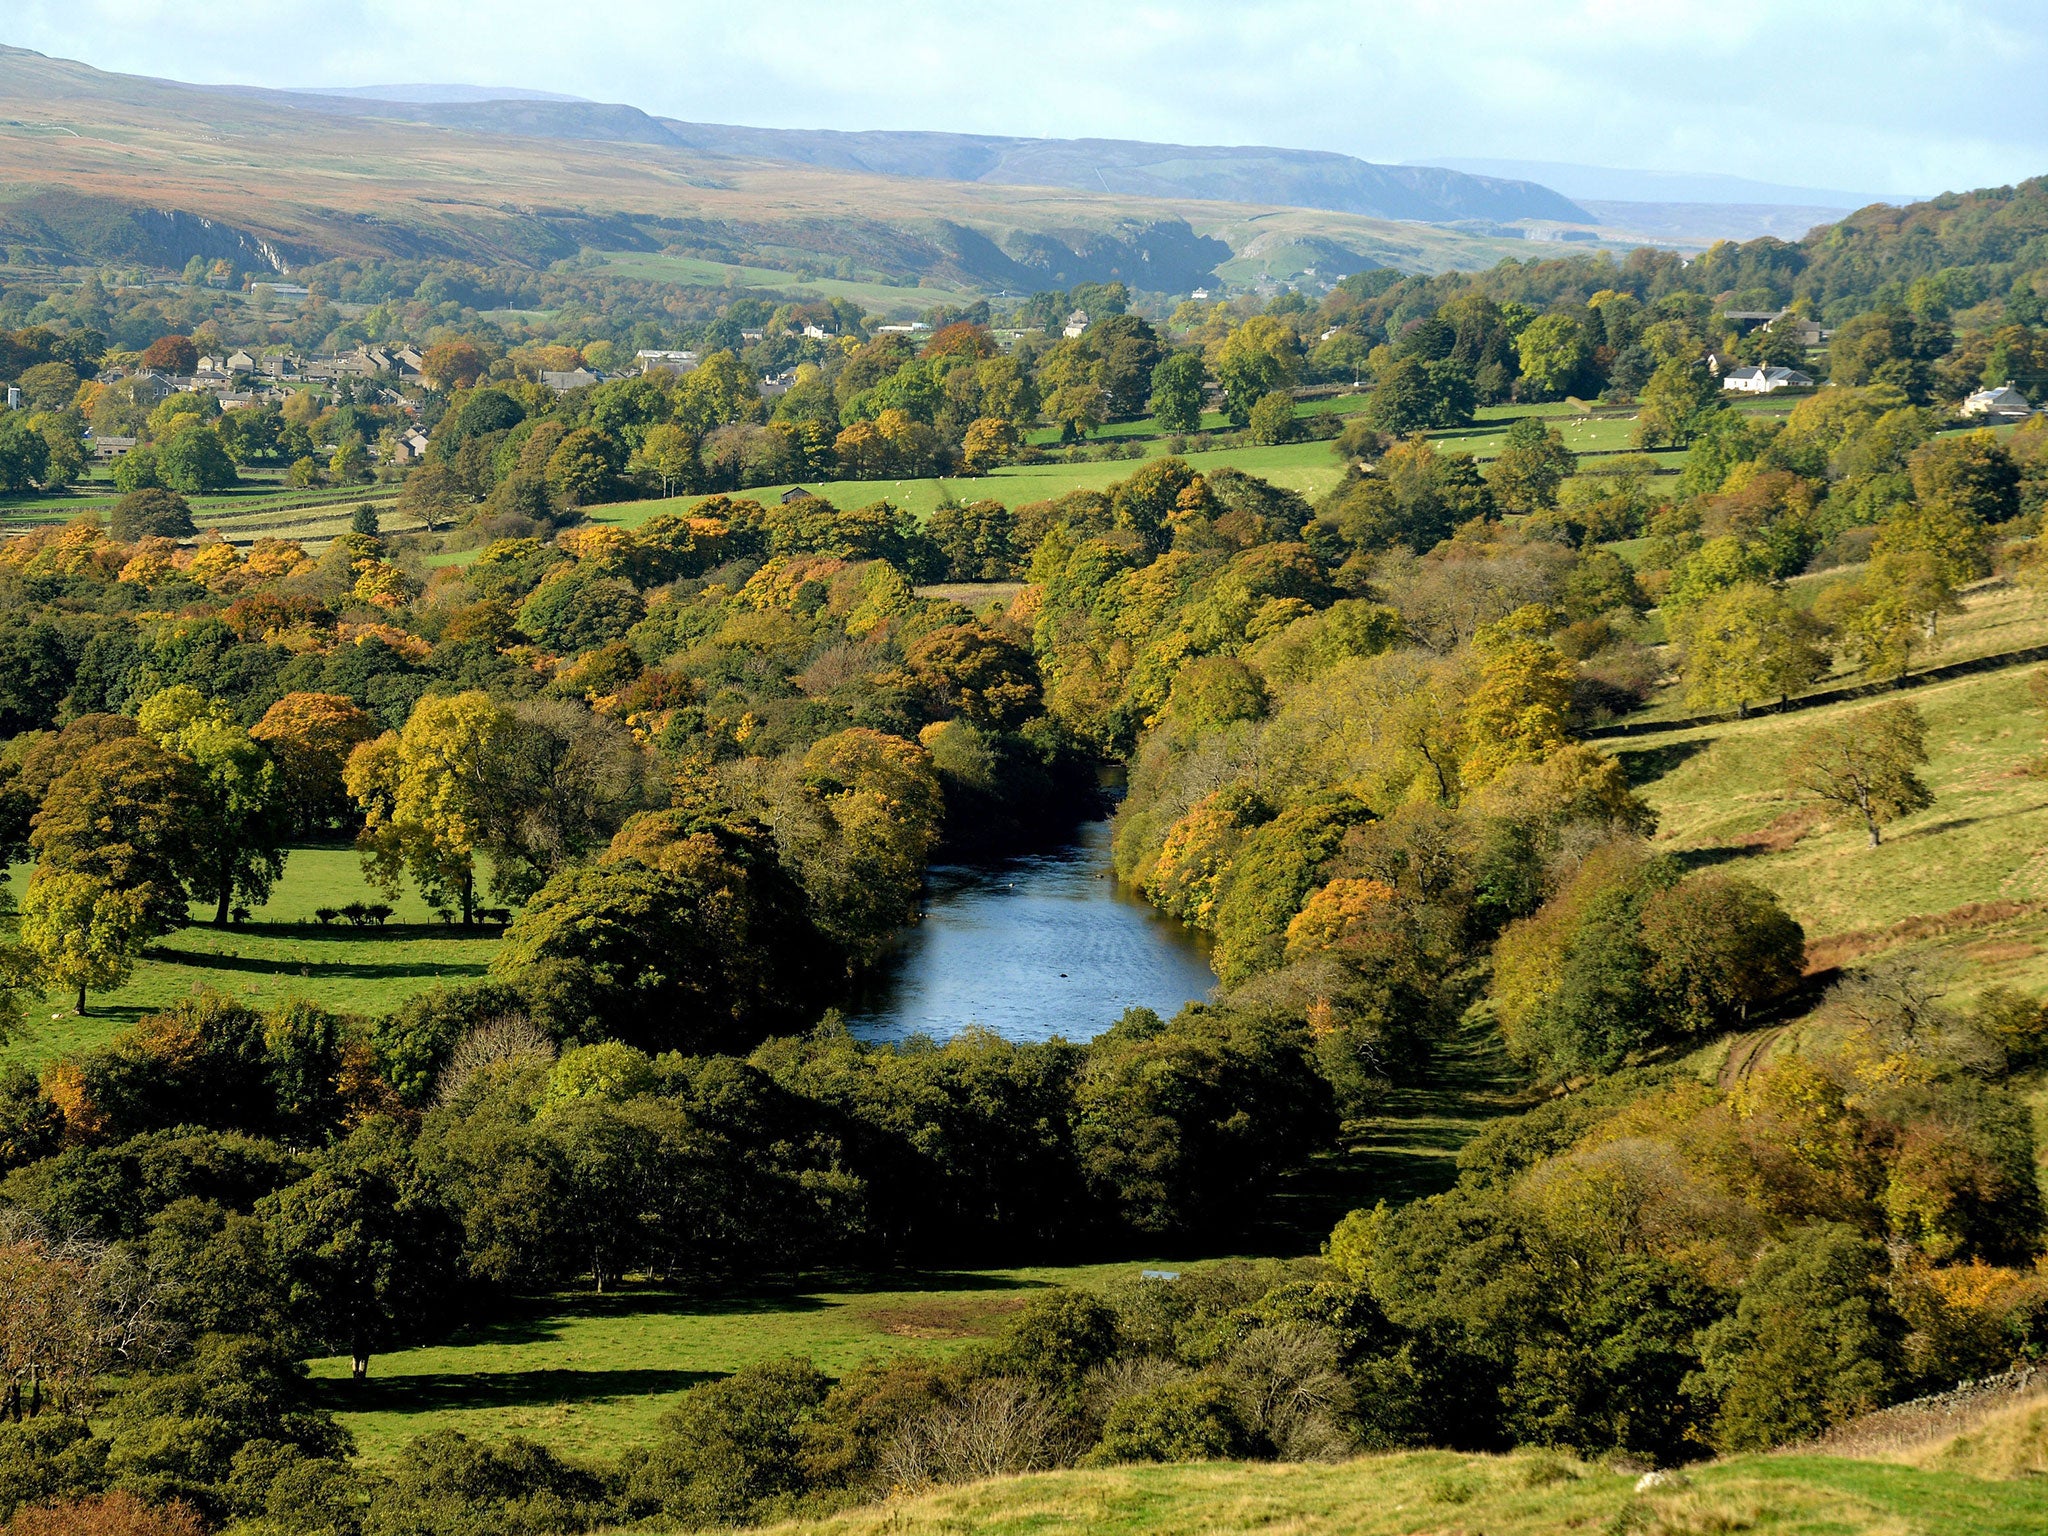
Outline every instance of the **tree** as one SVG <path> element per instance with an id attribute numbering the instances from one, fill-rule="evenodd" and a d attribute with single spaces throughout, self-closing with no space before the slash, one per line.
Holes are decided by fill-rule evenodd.
<path id="1" fill-rule="evenodd" d="M 1674 1027 L 1689 1034 L 1746 1022 L 1749 1010 L 1790 990 L 1799 981 L 1805 962 L 1804 929 L 1785 911 L 1774 893 L 1743 879 L 1707 872 L 1652 894 L 1642 908 L 1642 939 L 1655 958 L 1646 978 Z"/>
<path id="2" fill-rule="evenodd" d="M 1815 618 L 1839 631 L 1845 651 L 1853 661 L 1878 675 L 1904 676 L 1917 645 L 1934 643 L 1940 615 L 1962 611 L 1945 563 L 1937 554 L 1923 550 L 1874 554 L 1862 579 L 1825 588 L 1815 603 Z"/>
<path id="3" fill-rule="evenodd" d="M 664 812 L 672 826 L 637 827 L 638 839 L 599 867 L 566 870 L 541 887 L 509 929 L 493 971 L 523 990 L 545 1025 L 573 1039 L 623 1038 L 654 1050 L 680 1050 L 688 1054 L 749 1048 L 776 1025 L 793 1026 L 811 997 L 817 939 L 802 915 L 802 895 L 779 865 L 771 841 L 754 830 Z"/>
<path id="4" fill-rule="evenodd" d="M 1681 633 L 1688 704 L 1701 709 L 1733 708 L 1744 714 L 1750 703 L 1771 698 L 1785 699 L 1827 672 L 1828 660 L 1819 623 L 1770 586 L 1746 581 L 1717 594 L 1682 615 Z"/>
<path id="5" fill-rule="evenodd" d="M 39 868 L 29 880 L 20 923 L 21 944 L 34 964 L 38 979 L 49 989 L 75 990 L 77 1014 L 86 1015 L 88 989 L 105 990 L 123 985 L 132 972 L 134 960 L 155 931 L 148 902 L 142 893 L 117 889 L 88 874 Z"/>
<path id="6" fill-rule="evenodd" d="M 549 458 L 546 473 L 550 487 L 570 506 L 590 505 L 603 501 L 613 494 L 622 458 L 617 445 L 611 438 L 594 428 L 582 427 L 567 433 Z"/>
<path id="7" fill-rule="evenodd" d="M 1173 353 L 1153 369 L 1150 407 L 1163 431 L 1184 433 L 1200 430 L 1204 400 L 1204 367 L 1200 353 L 1191 349 Z"/>
<path id="8" fill-rule="evenodd" d="M 1298 342 L 1292 329 L 1274 316 L 1255 316 L 1236 328 L 1215 348 L 1209 364 L 1224 393 L 1226 413 L 1233 425 L 1242 427 L 1249 422 L 1252 409 L 1258 401 L 1293 384 L 1298 370 Z"/>
<path id="9" fill-rule="evenodd" d="M 142 903 L 141 927 L 150 937 L 181 926 L 187 920 L 185 879 L 198 863 L 193 831 L 199 805 L 194 765 L 133 734 L 102 741 L 54 780 L 33 820 L 29 841 L 44 867 L 53 872 L 81 874 Z"/>
<path id="10" fill-rule="evenodd" d="M 1980 524 L 1995 525 L 2009 520 L 2020 513 L 2021 470 L 2009 451 L 1987 429 L 1938 437 L 1916 449 L 1907 461 L 1917 501 Z"/>
<path id="11" fill-rule="evenodd" d="M 167 335 L 152 342 L 142 353 L 139 364 L 144 368 L 175 375 L 190 375 L 196 371 L 199 355 L 197 347 L 189 336 Z"/>
<path id="12" fill-rule="evenodd" d="M 1593 346 L 1581 324 L 1568 315 L 1542 315 L 1523 329 L 1516 341 L 1521 381 L 1529 390 L 1529 398 L 1556 399 L 1571 391 L 1588 371 L 1593 359 Z"/>
<path id="13" fill-rule="evenodd" d="M 141 706 L 137 718 L 142 735 L 193 764 L 194 815 L 190 824 L 196 858 L 185 882 L 193 897 L 216 902 L 215 927 L 226 927 L 232 905 L 260 906 L 283 871 L 286 810 L 279 797 L 277 772 L 266 750 L 220 705 L 189 685 L 179 685 L 155 695 Z"/>
<path id="14" fill-rule="evenodd" d="M 1837 724 L 1813 729 L 1800 744 L 1791 776 L 1791 786 L 1862 817 L 1872 848 L 1881 845 L 1881 827 L 1932 804 L 1934 796 L 1913 770 L 1928 762 L 1925 721 L 1918 709 L 1906 701 L 1898 701 L 1846 717 Z"/>
<path id="15" fill-rule="evenodd" d="M 166 487 L 188 494 L 211 492 L 236 484 L 238 477 L 233 462 L 226 452 L 217 433 L 207 424 L 195 421 L 179 427 L 157 445 L 156 454 L 157 473 Z"/>
<path id="16" fill-rule="evenodd" d="M 1285 390 L 1276 390 L 1262 397 L 1253 405 L 1248 418 L 1250 432 L 1254 442 L 1268 445 L 1286 442 L 1292 438 L 1296 429 L 1294 399 Z"/>
<path id="17" fill-rule="evenodd" d="M 289 1305 L 312 1339 L 349 1352 L 354 1381 L 365 1380 L 372 1353 L 430 1334 L 452 1305 L 457 1236 L 452 1218 L 436 1199 L 432 1182 L 416 1164 L 395 1122 L 373 1121 L 339 1144 L 314 1155 L 310 1176 L 262 1199 L 256 1207 L 268 1253 L 285 1281 Z"/>
<path id="18" fill-rule="evenodd" d="M 1716 414 L 1725 408 L 1721 385 L 1701 361 L 1674 359 L 1659 366 L 1643 390 L 1632 442 L 1639 448 L 1688 447 Z"/>
<path id="19" fill-rule="evenodd" d="M 349 793 L 366 812 L 366 823 L 358 842 L 367 876 L 396 895 L 402 873 L 409 873 L 430 902 L 437 906 L 456 901 L 465 927 L 475 922 L 475 859 L 488 840 L 501 803 L 508 718 L 483 692 L 473 691 L 458 695 L 424 697 L 415 707 L 402 732 L 388 732 L 353 749 L 343 775 Z"/>
<path id="20" fill-rule="evenodd" d="M 1510 426 L 1501 449 L 1485 476 L 1504 512 L 1528 514 L 1556 507 L 1560 486 L 1578 470 L 1577 456 L 1566 447 L 1560 433 L 1535 416 L 1520 417 Z"/>
<path id="21" fill-rule="evenodd" d="M 144 488 L 132 491 L 115 504 L 109 516 L 109 531 L 112 537 L 123 542 L 134 542 L 144 538 L 157 537 L 176 539 L 194 537 L 198 531 L 192 517 L 190 505 L 185 498 L 174 491 L 158 488 Z"/>
<path id="22" fill-rule="evenodd" d="M 1004 417 L 981 417 L 971 422 L 963 438 L 962 447 L 963 467 L 971 474 L 985 474 L 1006 462 L 1017 453 L 1020 441 L 1014 422 Z"/>
<path id="23" fill-rule="evenodd" d="M 354 748 L 378 735 L 372 717 L 345 695 L 311 692 L 289 693 L 268 709 L 249 734 L 268 749 L 277 769 L 281 799 L 303 832 L 330 825 L 346 813 L 349 801 L 343 778 L 344 766 Z"/>
<path id="24" fill-rule="evenodd" d="M 1848 1226 L 1820 1222 L 1764 1252 L 1743 1289 L 1735 1314 L 1708 1328 L 1700 1338 L 1701 1378 L 1699 1385 L 1718 1405 L 1713 1438 L 1724 1452 L 1759 1450 L 1790 1440 L 1816 1435 L 1835 1424 L 1886 1405 L 1903 1376 L 1903 1325 L 1886 1298 L 1888 1260 L 1881 1246 Z"/>
<path id="25" fill-rule="evenodd" d="M 380 536 L 379 515 L 375 506 L 366 502 L 357 506 L 351 517 L 351 532 L 373 539 Z"/>
<path id="26" fill-rule="evenodd" d="M 639 450 L 640 462 L 660 480 L 664 496 L 669 495 L 695 475 L 698 467 L 697 442 L 682 427 L 664 421 L 648 428 Z"/>
<path id="27" fill-rule="evenodd" d="M 1522 638 L 1489 647 L 1481 659 L 1478 684 L 1466 704 L 1464 725 L 1467 739 L 1472 745 L 1460 771 L 1469 784 L 1480 785 L 1514 763 L 1537 760 L 1566 742 L 1568 707 L 1577 669 L 1552 645 L 1545 640 Z"/>
<path id="28" fill-rule="evenodd" d="M 49 469 L 49 446 L 43 435 L 29 427 L 25 412 L 8 412 L 0 415 L 0 494 L 21 494 L 42 485 Z"/>
<path id="29" fill-rule="evenodd" d="M 421 372 L 430 387 L 442 392 L 473 387 L 488 369 L 488 363 L 481 349 L 470 341 L 456 338 L 438 343 L 428 349 L 422 360 Z"/>

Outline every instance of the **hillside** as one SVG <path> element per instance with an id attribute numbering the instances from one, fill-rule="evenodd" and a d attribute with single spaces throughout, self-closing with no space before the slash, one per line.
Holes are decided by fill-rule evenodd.
<path id="1" fill-rule="evenodd" d="M 906 1498 L 832 1518 L 771 1528 L 782 1536 L 936 1536 L 969 1530 L 989 1536 L 1108 1536 L 1172 1530 L 1227 1536 L 1282 1529 L 1294 1536 L 1334 1533 L 1486 1532 L 1491 1536 L 1520 1536 L 1576 1529 L 1663 1533 L 1674 1536 L 1759 1529 L 1779 1534 L 1873 1532 L 1970 1536 L 2038 1531 L 2048 1515 L 2048 1493 L 2037 1480 L 1998 1482 L 1827 1458 L 1743 1458 L 1697 1468 L 1663 1486 L 1638 1491 L 1636 1469 L 1587 1467 L 1546 1452 L 1502 1458 L 1424 1452 L 1335 1464 L 1143 1466 L 1000 1479 Z"/>
<path id="2" fill-rule="evenodd" d="M 1345 213 L 1283 208 L 1271 195 L 1243 205 L 1173 195 L 1163 180 L 1142 191 L 1031 190 L 977 180 L 937 181 L 699 149 L 634 109 L 526 101 L 429 107 L 258 91 L 227 92 L 104 72 L 19 49 L 0 49 L 0 240 L 35 262 L 179 265 L 195 253 L 283 271 L 329 256 L 431 257 L 542 265 L 586 251 L 655 251 L 674 247 L 719 260 L 997 289 L 1029 290 L 1116 279 L 1153 291 L 1181 292 L 1205 282 L 1277 226 L 1329 274 L 1389 264 L 1420 272 L 1483 267 L 1525 247 L 1523 242 Z"/>
<path id="3" fill-rule="evenodd" d="M 310 110 L 500 134 L 571 140 L 665 144 L 711 154 L 913 179 L 1049 187 L 1150 197 L 1281 204 L 1392 219 L 1444 223 L 1462 220 L 1591 222 L 1584 208 L 1536 182 L 1429 167 L 1373 164 L 1344 154 L 1260 146 L 1196 146 L 1107 139 L 1043 139 L 921 131 L 840 132 L 686 122 L 652 115 L 632 106 L 538 98 L 532 93 L 494 93 L 488 100 L 417 99 L 431 90 L 419 87 L 408 100 L 387 92 L 292 93 Z"/>

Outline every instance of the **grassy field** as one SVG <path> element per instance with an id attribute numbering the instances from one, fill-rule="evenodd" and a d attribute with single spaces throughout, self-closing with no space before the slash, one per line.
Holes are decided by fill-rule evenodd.
<path id="1" fill-rule="evenodd" d="M 337 1357 L 310 1362 L 322 1404 L 338 1412 L 368 1458 L 386 1459 L 415 1436 L 445 1427 L 483 1436 L 529 1435 L 563 1450 L 609 1455 L 649 1437 L 658 1418 L 688 1386 L 781 1354 L 805 1354 L 829 1374 L 839 1375 L 872 1358 L 902 1352 L 941 1357 L 996 1332 L 1035 1292 L 1056 1284 L 1095 1289 L 1139 1277 L 1139 1263 L 905 1275 L 865 1281 L 845 1280 L 780 1293 L 709 1299 L 642 1287 L 607 1294 L 567 1293 L 533 1299 L 511 1314 L 465 1327 L 446 1343 L 374 1358 L 367 1383 L 351 1382 L 348 1359 Z"/>
<path id="2" fill-rule="evenodd" d="M 382 929 L 319 925 L 312 914 L 320 907 L 389 900 L 363 880 L 357 855 L 349 848 L 311 847 L 291 851 L 283 878 L 251 922 L 219 931 L 210 926 L 211 913 L 194 910 L 195 925 L 168 936 L 146 952 L 126 986 L 89 996 L 87 1017 L 74 1017 L 68 998 L 52 999 L 31 1014 L 29 1036 L 0 1049 L 0 1059 L 36 1064 L 103 1040 L 149 1012 L 200 989 L 218 990 L 264 1008 L 297 996 L 343 1012 L 388 1013 L 413 994 L 441 983 L 453 985 L 482 976 L 498 944 L 495 928 L 463 931 L 443 925 L 410 887 L 395 904 L 396 916 Z M 29 868 L 18 864 L 9 875 L 18 902 Z"/>
<path id="3" fill-rule="evenodd" d="M 1639 1467 L 1584 1465 L 1545 1451 L 1497 1457 L 1425 1452 L 1372 1457 L 1336 1464 L 1206 1464 L 1135 1466 L 1011 1477 L 899 1498 L 829 1518 L 767 1528 L 784 1536 L 961 1536 L 1136 1536 L 1141 1533 L 1403 1536 L 1546 1536 L 1574 1530 L 1665 1536 L 1711 1536 L 1751 1530 L 1781 1536 L 2032 1536 L 2048 1526 L 2048 1479 L 1997 1481 L 1847 1459 L 1812 1456 L 1753 1456 L 1702 1465 L 1665 1485 L 1638 1492 Z"/>
<path id="4" fill-rule="evenodd" d="M 604 269 L 622 276 L 689 287 L 758 288 L 782 294 L 844 299 L 889 318 L 917 316 L 937 306 L 967 307 L 977 301 L 979 294 L 945 286 L 911 286 L 832 278 L 806 278 L 794 271 L 726 263 L 654 252 L 598 252 Z"/>
<path id="5" fill-rule="evenodd" d="M 2029 695 L 2029 668 L 2020 667 L 1931 685 L 1906 695 L 1928 719 L 1931 762 L 1922 775 L 1936 797 L 1933 806 L 1888 828 L 1881 847 L 1872 850 L 1862 829 L 1790 789 L 1786 778 L 1809 731 L 1883 701 L 1871 700 L 1629 739 L 1611 744 L 1660 818 L 1659 844 L 1697 867 L 1716 866 L 1773 888 L 1804 926 L 1817 959 L 1844 963 L 1877 953 L 1909 948 L 1954 969 L 1957 989 L 1968 994 L 1994 982 L 2048 991 L 2048 781 L 2031 770 L 2043 753 L 2043 718 Z"/>
<path id="6" fill-rule="evenodd" d="M 245 546 L 260 537 L 287 537 L 315 546 L 348 529 L 354 509 L 365 502 L 378 506 L 382 531 L 392 533 L 417 531 L 422 525 L 395 515 L 396 487 L 378 485 L 307 489 L 286 486 L 280 470 L 245 471 L 242 484 L 224 492 L 190 498 L 195 521 L 203 529 L 214 528 L 229 542 Z M 106 514 L 120 497 L 103 467 L 66 492 L 0 500 L 0 534 L 65 522 L 86 513 Z"/>
<path id="7" fill-rule="evenodd" d="M 1942 620 L 1938 645 L 1915 654 L 1911 670 L 1916 673 L 1954 663 L 2021 651 L 2048 643 L 2048 604 L 2036 589 L 1995 578 L 1963 591 L 1963 613 Z M 1687 701 L 1682 681 L 1675 681 L 1654 691 L 1643 708 L 1627 717 L 1632 722 L 1651 723 L 1689 719 L 1704 713 Z M 1786 583 L 1786 593 L 1795 604 L 1809 609 L 1828 585 L 1860 578 L 1864 569 L 1860 564 L 1801 575 Z M 1818 691 L 1868 680 L 1854 664 L 1839 658 L 1809 691 Z M 1660 642 L 1666 637 L 1660 612 L 1649 614 L 1648 638 Z M 1630 548 L 1648 541 L 1629 541 L 1627 545 L 1606 545 L 1628 557 Z"/>

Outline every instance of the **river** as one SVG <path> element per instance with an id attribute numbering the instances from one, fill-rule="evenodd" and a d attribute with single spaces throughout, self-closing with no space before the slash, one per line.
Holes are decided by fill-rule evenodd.
<path id="1" fill-rule="evenodd" d="M 1042 1041 L 1057 1035 L 1079 1043 L 1105 1030 L 1130 1006 L 1147 1006 L 1169 1019 L 1184 1002 L 1206 997 L 1216 981 L 1192 932 L 1160 915 L 1113 880 L 1109 821 L 1084 823 L 1070 844 L 1050 852 L 989 863 L 933 866 L 928 875 L 923 919 L 906 930 L 895 953 L 849 1011 L 848 1027 L 860 1039 L 897 1042 L 922 1033 L 941 1040 L 975 1024 L 1015 1041 Z"/>

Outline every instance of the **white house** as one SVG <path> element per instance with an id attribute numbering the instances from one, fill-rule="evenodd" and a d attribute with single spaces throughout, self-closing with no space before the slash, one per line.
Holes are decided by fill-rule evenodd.
<path id="1" fill-rule="evenodd" d="M 1963 416 L 2003 422 L 2024 420 L 2033 413 L 2033 406 L 2009 381 L 2004 385 L 1971 393 L 1962 404 L 1958 413 Z"/>
<path id="2" fill-rule="evenodd" d="M 1745 366 L 1731 369 L 1722 376 L 1723 390 L 1762 394 L 1769 394 L 1785 388 L 1812 388 L 1814 383 L 1810 377 L 1796 370 L 1782 367 Z"/>
<path id="3" fill-rule="evenodd" d="M 1063 335 L 1068 338 L 1075 338 L 1085 333 L 1091 323 L 1085 310 L 1076 308 L 1068 317 L 1063 330 Z"/>
<path id="4" fill-rule="evenodd" d="M 1196 301 L 1207 301 L 1210 297 L 1210 290 L 1199 287 L 1191 291 L 1191 298 Z"/>

